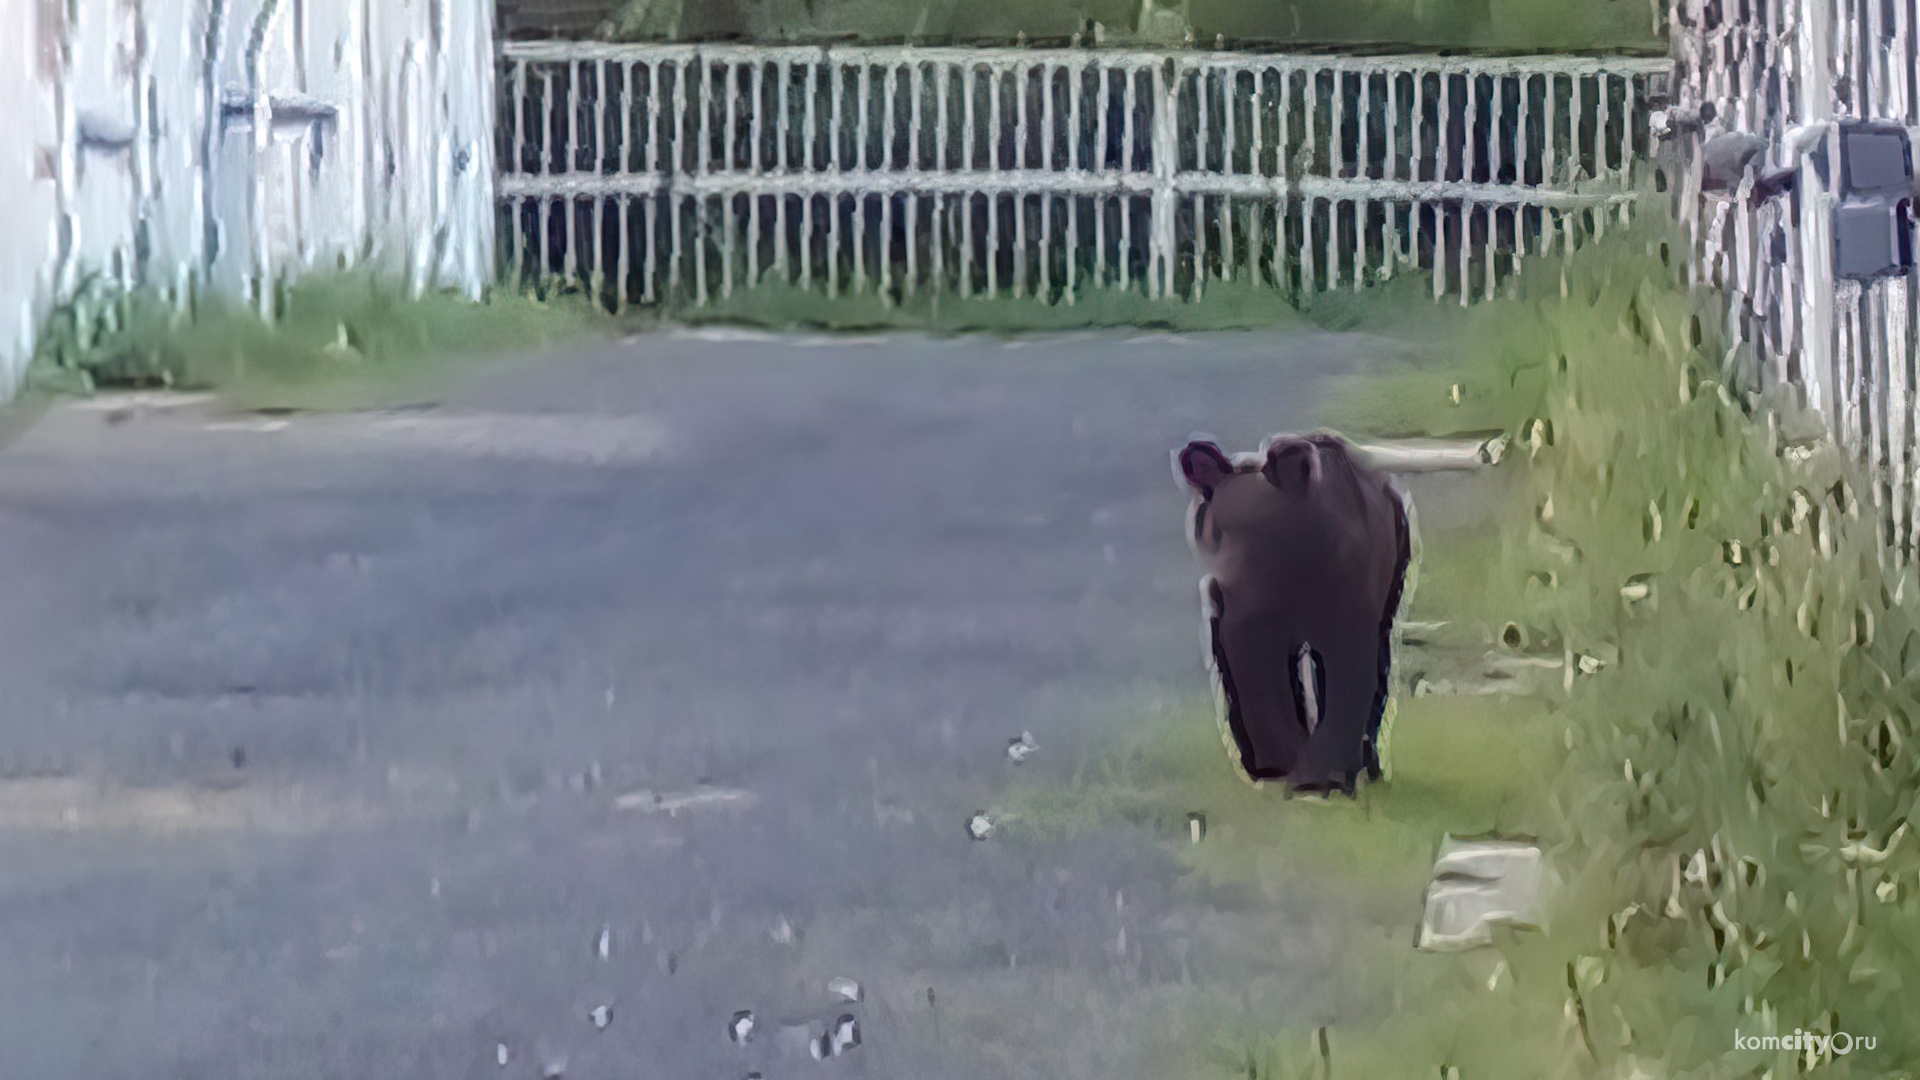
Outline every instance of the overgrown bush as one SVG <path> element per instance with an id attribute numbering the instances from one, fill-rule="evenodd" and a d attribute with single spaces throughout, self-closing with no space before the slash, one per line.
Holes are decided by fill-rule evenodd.
<path id="1" fill-rule="evenodd" d="M 1920 986 L 1920 845 L 1908 838 L 1920 785 L 1920 602 L 1909 570 L 1886 569 L 1870 482 L 1838 452 L 1788 438 L 1805 420 L 1786 399 L 1762 401 L 1727 362 L 1715 299 L 1688 295 L 1658 250 L 1680 251 L 1666 234 L 1644 230 L 1588 248 L 1562 274 L 1531 274 L 1532 298 L 1488 310 L 1479 348 L 1513 443 L 1522 494 L 1503 526 L 1505 554 L 1485 595 L 1521 610 L 1520 623 L 1568 660 L 1564 770 L 1554 786 L 1554 859 L 1566 876 L 1546 937 L 1511 941 L 1505 955 L 1512 977 L 1472 1008 L 1483 1023 L 1505 1027 L 1502 1016 L 1560 1014 L 1564 1024 L 1519 1041 L 1557 1044 L 1560 1067 L 1578 1076 L 1896 1076 L 1920 1063 L 1920 1034 L 1909 1021 L 1904 992 Z M 1844 1033 L 1877 1041 L 1847 1053 L 1735 1049 L 1740 1036 Z M 1538 1056 L 1503 1069 L 1496 1054 L 1483 1075 L 1537 1075 Z"/>
<path id="2" fill-rule="evenodd" d="M 185 311 L 149 291 L 119 292 L 95 280 L 51 314 L 40 337 L 30 380 L 42 389 L 86 393 L 97 387 L 166 387 L 251 392 L 401 374 L 425 361 L 456 355 L 526 347 L 584 330 L 603 318 L 589 303 L 570 297 L 544 300 L 502 291 L 477 304 L 457 294 L 408 295 L 403 286 L 366 271 L 309 276 L 282 291 L 275 320 L 268 322 L 245 304 L 209 297 Z"/>

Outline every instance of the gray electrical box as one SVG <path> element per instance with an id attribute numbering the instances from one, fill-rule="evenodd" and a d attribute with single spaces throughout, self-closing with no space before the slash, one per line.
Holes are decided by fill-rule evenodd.
<path id="1" fill-rule="evenodd" d="M 1836 178 L 1833 226 L 1835 275 L 1846 280 L 1867 281 L 1909 273 L 1914 267 L 1914 175 L 1911 140 L 1906 128 L 1896 124 L 1849 121 L 1841 122 L 1838 133 L 1840 163 Z"/>
<path id="2" fill-rule="evenodd" d="M 1842 201 L 1871 197 L 1912 197 L 1914 176 L 1909 134 L 1902 125 L 1870 122 L 1841 122 L 1839 133 L 1842 166 L 1839 189 L 1835 194 Z"/>
<path id="3" fill-rule="evenodd" d="M 1910 199 L 1895 204 L 1874 200 L 1841 204 L 1834 208 L 1833 229 L 1835 252 L 1834 274 L 1843 279 L 1864 281 L 1903 274 L 1913 268 Z"/>

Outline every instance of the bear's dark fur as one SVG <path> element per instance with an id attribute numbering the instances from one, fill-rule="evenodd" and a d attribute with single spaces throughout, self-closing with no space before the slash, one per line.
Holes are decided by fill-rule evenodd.
<path id="1" fill-rule="evenodd" d="M 1338 435 L 1274 437 L 1260 453 L 1233 461 L 1212 441 L 1197 438 L 1175 454 L 1177 474 L 1192 493 L 1189 540 L 1209 571 L 1202 585 L 1209 664 L 1219 683 L 1227 726 L 1245 773 L 1257 780 L 1283 780 L 1298 791 L 1354 791 L 1361 775 L 1380 776 L 1379 729 L 1388 698 L 1393 629 L 1412 552 L 1407 508 L 1387 476 L 1361 463 Z"/>

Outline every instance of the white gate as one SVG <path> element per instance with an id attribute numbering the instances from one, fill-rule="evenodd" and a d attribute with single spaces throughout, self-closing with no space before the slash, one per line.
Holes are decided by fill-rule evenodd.
<path id="1" fill-rule="evenodd" d="M 1885 121 L 1920 136 L 1920 0 L 1676 0 L 1671 19 L 1676 65 L 1675 137 L 1686 163 L 1680 208 L 1696 239 L 1692 265 L 1697 278 L 1726 292 L 1732 341 L 1751 350 L 1768 382 L 1796 386 L 1826 419 L 1831 435 L 1873 467 L 1878 480 L 1872 493 L 1890 552 L 1905 560 L 1914 556 L 1920 491 L 1914 451 L 1920 432 L 1914 364 L 1920 317 L 1914 272 L 1847 281 L 1836 275 L 1833 216 L 1840 158 L 1838 120 Z M 1706 149 L 1734 145 L 1747 134 L 1765 149 L 1740 176 L 1725 176 L 1727 154 Z M 1791 177 L 1792 190 L 1769 197 L 1769 177 L 1780 187 Z"/>
<path id="2" fill-rule="evenodd" d="M 561 275 L 613 303 L 694 302 L 769 282 L 900 299 L 922 292 L 1071 300 L 1086 289 L 1134 289 L 1156 297 L 1198 297 L 1213 281 L 1254 281 L 1299 297 L 1428 270 L 1436 297 L 1493 295 L 1523 254 L 1574 243 L 1627 213 L 1648 147 L 1649 83 L 1670 71 L 1667 59 L 1288 55 L 1064 49 L 800 48 L 514 43 L 502 47 L 498 185 L 511 275 Z"/>

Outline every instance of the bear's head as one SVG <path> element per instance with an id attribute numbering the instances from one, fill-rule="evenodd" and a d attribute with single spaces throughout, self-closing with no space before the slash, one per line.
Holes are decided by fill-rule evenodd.
<path id="1" fill-rule="evenodd" d="M 1305 436 L 1286 435 L 1271 437 L 1257 454 L 1229 457 L 1211 438 L 1196 436 L 1174 454 L 1175 476 L 1200 500 L 1212 500 L 1236 478 L 1258 473 L 1272 488 L 1289 495 L 1301 495 L 1323 484 L 1329 465 L 1338 472 L 1347 459 L 1346 447 L 1336 435 L 1317 433 Z"/>
<path id="2" fill-rule="evenodd" d="M 1203 554 L 1217 553 L 1230 534 L 1238 532 L 1251 539 L 1275 528 L 1289 528 L 1284 523 L 1311 503 L 1315 513 L 1364 513 L 1366 485 L 1362 469 L 1340 436 L 1326 431 L 1301 435 L 1280 435 L 1269 438 L 1258 453 L 1228 456 L 1213 439 L 1197 435 L 1174 454 L 1176 478 L 1191 494 L 1190 539 Z"/>

